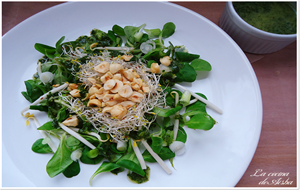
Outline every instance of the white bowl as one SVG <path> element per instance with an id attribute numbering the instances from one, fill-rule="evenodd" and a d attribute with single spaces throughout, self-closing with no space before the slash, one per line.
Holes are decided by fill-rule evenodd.
<path id="1" fill-rule="evenodd" d="M 242 50 L 249 53 L 260 54 L 265 54 L 275 52 L 281 49 L 295 41 L 297 37 L 297 34 L 276 34 L 264 31 L 256 28 L 246 22 L 238 15 L 233 6 L 232 2 L 227 2 L 219 21 L 219 26 L 232 37 L 233 40 L 240 46 Z"/>

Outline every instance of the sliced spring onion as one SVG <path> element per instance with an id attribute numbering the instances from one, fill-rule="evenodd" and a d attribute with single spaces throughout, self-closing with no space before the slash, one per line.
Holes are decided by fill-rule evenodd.
<path id="1" fill-rule="evenodd" d="M 141 141 L 145 147 L 148 151 L 153 157 L 160 165 L 168 174 L 171 174 L 172 172 L 165 163 L 152 149 L 147 142 L 144 139 L 142 140 Z"/>
<path id="2" fill-rule="evenodd" d="M 82 150 L 81 149 L 77 149 L 71 153 L 71 158 L 74 162 L 75 161 L 79 160 L 82 155 Z"/>
<path id="3" fill-rule="evenodd" d="M 189 90 L 185 90 L 182 95 L 180 100 L 179 101 L 184 107 L 188 105 L 190 102 L 191 96 L 191 92 Z"/>
<path id="4" fill-rule="evenodd" d="M 47 83 L 51 82 L 54 78 L 54 74 L 50 72 L 46 71 L 48 72 L 44 72 L 39 75 L 40 79 L 43 83 Z"/>
<path id="5" fill-rule="evenodd" d="M 170 150 L 176 154 L 176 155 L 180 155 L 184 153 L 185 151 L 185 143 L 184 143 L 180 141 L 176 141 L 172 142 L 169 146 Z"/>
<path id="6" fill-rule="evenodd" d="M 191 92 L 191 96 L 192 95 L 199 100 L 204 103 L 209 107 L 217 112 L 221 114 L 223 113 L 222 110 L 212 103 L 205 99 L 193 92 Z M 178 84 L 175 84 L 174 87 L 182 90 L 187 90 L 186 88 Z"/>
<path id="7" fill-rule="evenodd" d="M 121 151 L 125 151 L 127 148 L 127 142 L 125 141 L 121 141 L 121 140 L 117 142 L 117 150 Z"/>
<path id="8" fill-rule="evenodd" d="M 50 137 L 47 137 L 43 139 L 42 144 L 49 144 L 47 143 L 51 140 Z"/>
<path id="9" fill-rule="evenodd" d="M 41 66 L 41 62 L 39 62 L 37 67 L 37 71 L 40 79 L 44 84 L 47 83 L 51 82 L 54 78 L 54 74 L 50 72 L 46 71 L 47 72 L 42 72 Z"/>
<path id="10" fill-rule="evenodd" d="M 171 71 L 170 67 L 166 66 L 162 64 L 159 65 L 160 69 L 160 73 L 169 72 Z"/>
<path id="11" fill-rule="evenodd" d="M 137 32 L 139 33 L 134 34 L 134 37 L 137 42 L 139 42 L 143 35 L 143 33 L 141 32 Z"/>
<path id="12" fill-rule="evenodd" d="M 54 88 L 40 97 L 39 98 L 27 107 L 25 108 L 21 111 L 21 115 L 24 116 L 24 114 L 23 113 L 30 109 L 30 106 L 32 105 L 36 105 L 45 99 L 46 99 L 47 95 L 50 93 L 55 93 L 64 89 L 69 85 L 68 83 L 64 83 L 64 84 L 56 88 Z"/>
<path id="13" fill-rule="evenodd" d="M 140 46 L 140 50 L 144 53 L 146 54 L 150 51 L 156 48 L 156 45 L 154 41 L 150 40 L 149 40 L 145 42 L 143 42 Z"/>
<path id="14" fill-rule="evenodd" d="M 135 41 L 138 42 L 140 41 L 143 35 L 143 32 L 142 32 L 144 29 L 146 25 L 147 24 L 144 24 L 139 27 L 141 27 L 138 32 L 134 34 Z"/>
<path id="15" fill-rule="evenodd" d="M 80 135 L 76 132 L 66 126 L 61 123 L 59 123 L 59 125 L 63 130 L 67 132 L 71 135 L 73 136 L 80 141 L 90 148 L 93 149 L 97 148 L 96 147 L 88 141 L 85 139 Z"/>
<path id="16" fill-rule="evenodd" d="M 142 169 L 147 169 L 147 167 L 144 159 L 143 158 L 143 157 L 140 151 L 138 146 L 137 145 L 136 141 L 132 139 L 129 140 L 131 140 L 131 144 L 135 153 L 137 157 L 137 159 L 138 159 Z"/>

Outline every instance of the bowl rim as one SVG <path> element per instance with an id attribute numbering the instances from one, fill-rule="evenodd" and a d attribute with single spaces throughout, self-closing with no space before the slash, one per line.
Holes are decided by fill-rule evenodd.
<path id="1" fill-rule="evenodd" d="M 234 8 L 232 1 L 228 1 L 227 4 L 230 11 L 233 15 L 231 16 L 235 17 L 235 19 L 233 18 L 242 29 L 247 31 L 252 30 L 252 32 L 254 32 L 259 35 L 263 35 L 265 37 L 269 37 L 285 39 L 295 38 L 297 37 L 297 33 L 293 34 L 279 34 L 268 32 L 265 31 L 257 28 L 251 25 L 241 18 L 239 14 L 238 14 Z"/>

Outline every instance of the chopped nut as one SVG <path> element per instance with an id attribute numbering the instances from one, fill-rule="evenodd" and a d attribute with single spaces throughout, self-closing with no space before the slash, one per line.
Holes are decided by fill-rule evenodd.
<path id="1" fill-rule="evenodd" d="M 136 104 L 135 102 L 129 101 L 124 101 L 120 103 L 119 104 L 128 109 Z"/>
<path id="2" fill-rule="evenodd" d="M 130 85 L 130 81 L 129 81 L 124 77 L 122 77 L 123 86 L 124 85 Z"/>
<path id="3" fill-rule="evenodd" d="M 126 85 L 131 86 L 131 85 L 130 81 L 125 81 L 127 82 L 123 82 L 123 86 Z"/>
<path id="4" fill-rule="evenodd" d="M 74 83 L 70 83 L 68 86 L 67 90 L 71 91 L 78 88 L 78 85 Z"/>
<path id="5" fill-rule="evenodd" d="M 154 73 L 159 73 L 160 72 L 160 68 L 158 64 L 159 63 L 152 63 L 150 69 L 151 72 Z"/>
<path id="6" fill-rule="evenodd" d="M 114 80 L 118 80 L 122 81 L 122 75 L 119 73 L 118 73 L 114 75 L 113 78 Z"/>
<path id="7" fill-rule="evenodd" d="M 94 94 L 99 92 L 99 88 L 97 86 L 93 85 L 89 90 L 88 92 L 90 96 Z"/>
<path id="8" fill-rule="evenodd" d="M 76 127 L 78 124 L 78 119 L 76 115 L 74 115 L 70 117 L 63 121 L 62 124 L 64 124 L 66 126 L 71 126 Z"/>
<path id="9" fill-rule="evenodd" d="M 145 95 L 138 92 L 136 92 L 134 91 L 130 97 L 128 99 L 134 102 L 141 102 L 142 98 L 143 99 L 144 96 Z"/>
<path id="10" fill-rule="evenodd" d="M 130 81 L 133 81 L 134 76 L 133 72 L 129 70 L 125 70 L 124 72 L 123 70 L 123 74 L 126 78 L 127 79 Z"/>
<path id="11" fill-rule="evenodd" d="M 135 78 L 139 78 L 141 76 L 139 75 L 134 71 L 133 74 Z"/>
<path id="12" fill-rule="evenodd" d="M 107 101 L 113 100 L 114 94 L 105 94 L 103 97 L 103 102 L 109 102 Z"/>
<path id="13" fill-rule="evenodd" d="M 101 82 L 106 83 L 106 81 L 113 78 L 113 74 L 110 72 L 108 72 L 100 78 Z"/>
<path id="14" fill-rule="evenodd" d="M 168 56 L 165 56 L 162 58 L 160 58 L 161 65 L 162 64 L 166 66 L 169 66 L 171 63 L 172 59 Z"/>
<path id="15" fill-rule="evenodd" d="M 110 65 L 110 71 L 113 75 L 114 74 L 121 70 L 121 69 L 125 69 L 124 68 L 121 64 L 115 63 L 114 63 Z"/>
<path id="16" fill-rule="evenodd" d="M 98 94 L 104 94 L 105 90 L 104 87 L 101 87 L 97 93 Z"/>
<path id="17" fill-rule="evenodd" d="M 115 100 L 119 102 L 125 101 L 128 99 L 126 98 L 125 98 L 119 95 L 120 94 L 115 94 L 113 98 Z"/>
<path id="18" fill-rule="evenodd" d="M 142 89 L 144 93 L 149 93 L 150 92 L 150 88 L 147 86 L 143 86 Z"/>
<path id="19" fill-rule="evenodd" d="M 102 113 L 108 113 L 106 112 L 110 113 L 110 111 L 111 111 L 113 107 L 105 107 L 104 109 L 103 107 Z"/>
<path id="20" fill-rule="evenodd" d="M 111 100 L 106 102 L 105 101 L 106 106 L 110 106 L 110 107 L 115 105 L 119 103 L 115 100 Z"/>
<path id="21" fill-rule="evenodd" d="M 97 99 L 93 99 L 89 100 L 89 101 L 87 105 L 89 107 L 101 107 L 102 105 L 102 103 Z"/>
<path id="22" fill-rule="evenodd" d="M 70 95 L 73 97 L 80 97 L 80 90 L 75 89 L 71 91 L 70 90 Z"/>
<path id="23" fill-rule="evenodd" d="M 107 72 L 107 70 L 108 72 L 110 68 L 110 64 L 108 62 L 104 61 L 102 62 L 98 65 L 94 67 L 94 70 L 99 73 L 103 74 Z"/>
<path id="24" fill-rule="evenodd" d="M 89 97 L 90 100 L 95 99 L 96 99 L 96 94 L 93 95 Z"/>
<path id="25" fill-rule="evenodd" d="M 110 112 L 112 117 L 117 117 L 117 119 L 121 119 L 125 114 L 126 116 L 127 110 L 127 109 L 121 105 L 118 104 L 113 106 L 111 111 Z"/>
<path id="26" fill-rule="evenodd" d="M 103 94 L 106 95 L 106 94 L 110 94 L 110 91 L 104 90 L 103 89 Z"/>
<path id="27" fill-rule="evenodd" d="M 137 78 L 139 79 L 133 79 L 133 82 L 135 82 L 139 85 L 140 89 L 143 85 L 143 82 L 141 78 Z"/>
<path id="28" fill-rule="evenodd" d="M 89 77 L 91 78 L 87 78 L 87 81 L 94 85 L 97 83 L 95 82 L 97 82 L 95 78 Z"/>
<path id="29" fill-rule="evenodd" d="M 125 97 L 123 98 L 127 98 L 131 96 L 133 92 L 131 86 L 127 85 L 124 85 L 118 92 L 120 96 Z"/>
<path id="30" fill-rule="evenodd" d="M 130 59 L 134 56 L 130 55 L 122 55 L 121 58 L 125 61 L 130 61 Z"/>
<path id="31" fill-rule="evenodd" d="M 116 86 L 116 81 L 113 79 L 109 79 L 109 81 L 108 79 L 104 85 L 104 90 L 112 90 L 110 89 L 114 88 L 115 84 Z"/>
<path id="32" fill-rule="evenodd" d="M 104 94 L 95 94 L 95 97 L 101 101 L 103 101 Z"/>
<path id="33" fill-rule="evenodd" d="M 121 81 L 117 80 L 114 82 L 116 82 L 115 86 L 110 90 L 112 93 L 118 93 L 118 92 L 121 88 L 122 90 L 123 84 Z"/>
<path id="34" fill-rule="evenodd" d="M 135 82 L 131 82 L 131 85 L 132 89 L 137 91 L 141 89 L 140 88 L 139 84 Z"/>
<path id="35" fill-rule="evenodd" d="M 96 84 L 94 85 L 100 89 L 102 86 L 101 84 Z"/>

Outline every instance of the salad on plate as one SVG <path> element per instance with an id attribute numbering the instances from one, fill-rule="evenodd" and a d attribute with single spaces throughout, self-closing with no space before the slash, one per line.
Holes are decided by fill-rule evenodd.
<path id="1" fill-rule="evenodd" d="M 64 42 L 65 36 L 61 37 L 53 46 L 37 43 L 33 47 L 43 55 L 37 62 L 37 71 L 33 74 L 33 78 L 25 81 L 26 90 L 21 93 L 31 104 L 20 112 L 26 119 L 26 125 L 32 119 L 42 136 L 33 143 L 32 150 L 37 153 L 53 155 L 46 165 L 46 171 L 51 178 L 61 174 L 68 178 L 77 176 L 80 172 L 80 164 L 90 164 L 99 165 L 91 176 L 89 182 L 91 186 L 94 177 L 103 172 L 109 172 L 117 174 L 126 170 L 128 178 L 132 181 L 139 184 L 149 181 L 150 169 L 146 163 L 158 163 L 167 174 L 172 174 L 172 169 L 164 162 L 169 161 L 174 168 L 173 157 L 184 154 L 187 135 L 184 128 L 203 130 L 209 130 L 217 123 L 206 111 L 207 106 L 221 114 L 222 110 L 208 101 L 206 96 L 198 92 L 191 92 L 179 83 L 186 82 L 191 83 L 195 81 L 197 76 L 197 71 L 209 72 L 212 68 L 209 62 L 200 58 L 200 55 L 188 52 L 184 45 L 175 45 L 165 40 L 174 34 L 176 27 L 174 23 L 168 22 L 162 28 L 150 29 L 144 24 L 137 26 L 124 26 L 114 25 L 111 30 L 105 32 L 94 28 L 89 35 L 80 36 L 76 40 Z M 46 113 L 49 119 L 46 123 L 40 125 L 35 115 L 28 111 L 35 110 Z"/>

